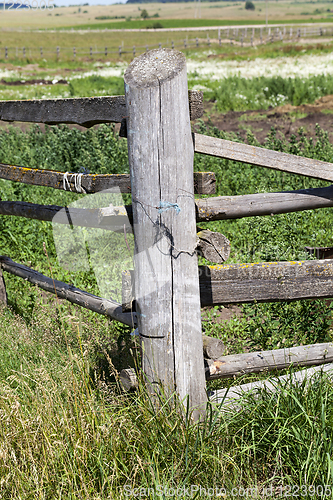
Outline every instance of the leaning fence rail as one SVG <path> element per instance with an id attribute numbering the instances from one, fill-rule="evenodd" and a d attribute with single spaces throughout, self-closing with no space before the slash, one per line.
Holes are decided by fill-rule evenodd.
<path id="1" fill-rule="evenodd" d="M 68 211 L 75 225 L 120 230 L 127 224 L 128 231 L 133 229 L 137 246 L 146 252 L 148 239 L 153 249 L 158 230 L 165 249 L 151 254 L 151 260 L 166 283 L 172 282 L 173 288 L 164 287 L 159 297 L 152 285 L 153 278 L 145 261 L 140 261 L 136 270 L 124 273 L 122 304 L 91 295 L 70 285 L 49 278 L 4 256 L 0 260 L 2 270 L 20 277 L 59 297 L 132 326 L 138 326 L 143 346 L 143 364 L 146 375 L 153 384 L 161 382 L 176 388 L 182 398 L 189 394 L 192 407 L 205 403 L 202 380 L 237 376 L 244 373 L 257 373 L 264 370 L 283 369 L 292 365 L 307 366 L 331 362 L 333 357 L 331 344 L 322 344 L 272 351 L 225 356 L 214 355 L 213 343 L 209 340 L 212 359 L 208 359 L 208 350 L 203 343 L 200 324 L 200 306 L 235 303 L 281 301 L 333 297 L 333 260 L 317 260 L 298 262 L 251 263 L 227 265 L 223 261 L 229 256 L 229 243 L 223 235 L 195 229 L 196 222 L 264 215 L 333 206 L 332 186 L 294 191 L 225 197 L 221 196 L 194 200 L 193 193 L 214 194 L 216 180 L 212 173 L 193 173 L 193 156 L 195 152 L 333 182 L 333 164 L 197 134 L 191 134 L 189 120 L 200 117 L 202 112 L 202 94 L 187 91 L 184 57 L 178 52 L 163 49 L 149 52 L 134 61 L 125 76 L 127 96 L 77 99 L 10 101 L 0 103 L 0 119 L 7 121 L 26 121 L 48 123 L 76 123 L 87 126 L 105 122 L 122 122 L 122 135 L 128 137 L 130 174 L 112 175 L 74 174 L 0 164 L 0 178 L 20 182 L 85 193 L 97 192 L 115 186 L 123 193 L 132 193 L 133 206 L 85 209 L 40 205 L 16 201 L 0 201 L 0 214 L 50 221 L 58 214 L 57 222 L 68 224 Z M 199 247 L 214 262 L 222 262 L 218 266 L 197 266 L 196 251 Z M 127 388 L 136 387 L 135 372 L 124 370 L 124 384 Z M 181 203 L 175 194 L 180 190 L 184 193 Z M 191 328 L 184 329 L 185 321 L 191 323 Z M 204 368 L 202 351 L 206 359 Z"/>

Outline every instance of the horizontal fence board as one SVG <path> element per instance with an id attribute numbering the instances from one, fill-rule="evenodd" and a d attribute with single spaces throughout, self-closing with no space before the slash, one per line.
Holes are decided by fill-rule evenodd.
<path id="1" fill-rule="evenodd" d="M 42 205 L 18 201 L 0 201 L 0 215 L 15 216 L 38 220 L 47 221 L 70 225 L 103 229 L 118 232 L 124 232 L 124 227 L 127 232 L 132 232 L 132 227 L 125 207 L 113 207 L 113 216 L 103 219 L 103 208 L 99 209 L 92 209 L 65 207 L 54 205 Z M 107 206 L 108 211 L 112 210 Z"/>
<path id="2" fill-rule="evenodd" d="M 326 365 L 313 367 L 278 377 L 249 383 L 231 387 L 227 389 L 221 389 L 214 391 L 210 391 L 208 395 L 211 402 L 222 405 L 219 410 L 227 409 L 235 411 L 241 409 L 240 402 L 241 398 L 252 392 L 258 399 L 261 390 L 271 393 L 287 388 L 291 385 L 301 384 L 305 382 L 307 387 L 313 376 L 320 375 L 321 372 L 326 373 L 331 380 L 333 376 L 333 363 L 329 363 Z"/>
<path id="3" fill-rule="evenodd" d="M 77 124 L 86 127 L 90 127 L 96 124 L 105 123 L 120 123 L 127 115 L 126 111 L 125 96 L 111 96 L 79 98 L 53 99 L 27 100 L 6 101 L 0 102 L 0 120 L 12 122 L 15 121 L 41 123 L 52 125 L 64 123 L 67 124 Z M 203 116 L 203 93 L 200 91 L 189 91 L 189 95 L 190 117 L 192 121 Z"/>
<path id="4" fill-rule="evenodd" d="M 24 279 L 46 291 L 56 295 L 61 298 L 97 313 L 104 315 L 121 322 L 129 326 L 134 326 L 136 322 L 136 315 L 129 313 L 123 313 L 121 305 L 114 301 L 98 297 L 81 290 L 73 286 L 48 277 L 28 267 L 13 261 L 9 258 L 4 256 L 0 256 L 0 264 L 3 270 L 9 273 Z"/>
<path id="5" fill-rule="evenodd" d="M 214 266 L 199 266 L 201 306 L 219 304 L 283 301 L 313 298 L 333 298 L 333 260 L 322 260 L 287 262 L 269 262 Z"/>
<path id="6" fill-rule="evenodd" d="M 199 266 L 200 299 L 202 307 L 220 304 L 228 304 L 283 301 L 317 298 L 333 298 L 333 259 L 322 260 L 287 262 L 271 262 L 210 266 Z M 132 284 L 131 275 L 126 274 L 127 280 L 122 284 L 130 290 L 124 290 L 123 295 L 127 298 L 125 306 L 123 303 L 123 310 L 129 310 L 132 306 L 129 299 L 132 293 Z"/>
<path id="7" fill-rule="evenodd" d="M 198 134 L 193 134 L 194 146 L 195 152 L 217 157 L 224 158 L 254 165 L 311 177 L 324 180 L 333 181 L 333 164 L 317 160 L 271 150 L 263 148 Z"/>
<path id="8" fill-rule="evenodd" d="M 126 193 L 130 192 L 130 179 L 129 174 L 85 174 L 67 173 L 43 169 L 33 169 L 21 166 L 17 166 L 0 163 L 0 178 L 12 181 L 64 190 L 85 193 L 93 193 L 102 191 L 106 189 L 115 189 L 115 192 L 122 192 Z"/>
<path id="9" fill-rule="evenodd" d="M 130 193 L 131 189 L 130 174 L 88 174 L 66 173 L 56 171 L 40 169 L 33 169 L 21 166 L 17 166 L 0 163 L 0 178 L 12 181 L 64 190 L 82 193 L 94 193 L 113 188 L 114 192 Z M 214 194 L 216 189 L 216 178 L 214 172 L 194 172 L 194 182 L 195 194 Z"/>
<path id="10" fill-rule="evenodd" d="M 333 362 L 333 343 L 322 343 L 318 344 L 300 346 L 289 348 L 238 354 L 218 357 L 220 359 L 206 361 L 209 365 L 209 370 L 206 375 L 209 380 L 223 378 L 231 378 L 250 373 L 259 373 L 265 371 L 280 370 L 289 368 L 291 366 L 311 366 L 324 364 Z"/>
<path id="11" fill-rule="evenodd" d="M 41 123 L 49 124 L 50 125 L 63 123 L 68 124 L 77 124 L 86 127 L 90 127 L 96 124 L 103 123 L 121 122 L 126 115 L 125 96 L 111 96 L 109 97 L 75 98 L 59 99 L 51 99 L 12 101 L 5 101 L 0 103 L 0 119 L 3 121 L 15 121 Z"/>
<path id="12" fill-rule="evenodd" d="M 197 221 L 221 220 L 286 213 L 329 207 L 333 207 L 333 185 L 326 187 L 274 193 L 260 193 L 248 195 L 228 196 L 223 196 L 196 200 L 197 212 Z"/>
<path id="13" fill-rule="evenodd" d="M 275 350 L 254 352 L 223 356 L 218 359 L 214 359 L 210 357 L 204 359 L 206 380 L 224 379 L 238 377 L 252 373 L 259 373 L 278 370 L 308 366 L 315 366 L 332 363 L 333 359 L 333 343 L 322 343 Z M 129 369 L 131 376 L 129 381 L 125 370 L 120 374 L 120 378 L 125 374 L 125 390 L 135 390 L 138 386 L 138 381 L 136 373 L 134 369 Z M 214 338 L 203 336 L 203 340 L 207 339 L 211 344 Z M 223 342 L 220 348 L 224 349 Z"/>

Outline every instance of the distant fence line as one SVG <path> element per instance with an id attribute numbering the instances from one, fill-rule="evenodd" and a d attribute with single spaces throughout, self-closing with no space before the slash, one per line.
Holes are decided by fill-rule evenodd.
<path id="1" fill-rule="evenodd" d="M 183 41 L 178 40 L 154 44 L 135 45 L 128 47 L 121 45 L 114 47 L 107 46 L 103 47 L 92 46 L 83 48 L 74 47 L 62 47 L 58 46 L 53 48 L 45 47 L 6 47 L 0 48 L 0 58 L 8 59 L 21 58 L 45 58 L 46 55 L 52 55 L 58 59 L 61 56 L 77 58 L 75 57 L 102 55 L 106 57 L 112 54 L 117 54 L 121 56 L 125 54 L 132 54 L 134 57 L 143 52 L 156 48 L 189 49 L 195 49 L 201 47 L 209 47 L 212 45 L 221 45 L 226 43 L 235 44 L 242 46 L 253 46 L 266 43 L 271 43 L 275 41 L 285 41 L 296 42 L 303 38 L 314 37 L 333 36 L 333 27 L 325 25 L 325 27 L 314 25 L 299 27 L 284 25 L 285 26 L 275 27 L 266 26 L 247 28 L 233 27 L 222 27 L 217 29 L 216 36 L 210 36 L 207 32 L 207 37 L 203 38 L 190 38 L 186 37 Z"/>

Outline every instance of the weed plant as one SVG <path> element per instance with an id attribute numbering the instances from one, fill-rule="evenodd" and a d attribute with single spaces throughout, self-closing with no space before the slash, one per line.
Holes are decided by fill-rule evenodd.
<path id="1" fill-rule="evenodd" d="M 220 112 L 268 109 L 270 107 L 274 107 L 285 104 L 290 104 L 296 106 L 308 103 L 312 103 L 319 98 L 333 93 L 333 76 L 328 74 L 314 75 L 307 78 L 297 77 L 284 78 L 280 76 L 265 77 L 245 78 L 238 76 L 229 76 L 219 80 L 214 80 L 198 78 L 195 73 L 190 76 L 190 84 L 193 86 L 201 86 L 204 90 L 204 98 L 214 103 L 214 107 Z"/>

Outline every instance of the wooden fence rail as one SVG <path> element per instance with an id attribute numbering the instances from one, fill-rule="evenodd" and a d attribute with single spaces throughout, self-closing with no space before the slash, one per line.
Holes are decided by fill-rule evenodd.
<path id="1" fill-rule="evenodd" d="M 196 208 L 196 222 L 202 222 L 278 214 L 329 207 L 333 207 L 333 185 L 323 188 L 317 188 L 277 193 L 265 193 L 225 197 L 206 198 L 195 200 Z M 78 209 L 70 208 L 70 212 L 74 225 L 92 227 L 98 227 L 106 229 L 125 225 L 127 231 L 132 231 L 132 205 L 115 207 L 102 207 L 98 209 Z M 26 202 L 0 201 L 0 214 L 5 215 L 10 215 L 48 221 L 52 221 L 53 217 L 60 211 L 67 208 L 61 206 L 33 204 Z M 211 194 L 215 187 L 215 176 L 209 172 L 204 173 L 194 173 L 194 185 L 197 186 L 196 193 Z M 106 180 L 104 189 L 117 186 L 121 192 L 125 192 L 128 186 L 126 174 L 118 176 L 105 176 Z M 51 186 L 47 178 L 48 171 L 38 170 L 38 177 L 41 172 L 46 172 L 45 178 L 41 175 L 40 183 L 32 176 L 28 179 L 33 185 Z M 103 183 L 101 181 L 100 189 L 95 188 L 89 189 L 89 180 L 85 184 L 84 176 L 81 184 L 86 187 L 87 193 L 102 190 Z M 52 187 L 62 189 L 63 185 L 58 179 L 57 172 L 53 172 L 55 181 Z M 19 181 L 20 175 L 2 175 L 0 166 L 0 177 Z M 75 192 L 75 184 L 70 182 L 71 190 Z M 20 182 L 31 183 L 25 179 Z M 211 259 L 212 263 L 218 261 Z M 19 167 L 14 167 L 16 172 Z M 121 178 L 118 183 L 117 177 Z M 58 174 L 63 177 L 63 173 Z M 56 221 L 61 223 L 61 219 Z"/>
<path id="2" fill-rule="evenodd" d="M 288 369 L 292 366 L 295 367 L 319 365 L 333 362 L 333 343 L 321 343 L 323 344 L 306 345 L 302 346 L 264 351 L 223 356 L 216 360 L 211 359 L 206 361 L 208 367 L 207 374 L 207 379 L 211 380 L 222 378 L 230 378 L 242 376 L 251 373 L 258 373 L 276 370 Z"/>
<path id="3" fill-rule="evenodd" d="M 8 165 L 0 163 L 0 178 L 22 183 L 54 188 L 56 189 L 81 193 L 94 193 L 106 190 L 113 190 L 122 193 L 130 193 L 131 189 L 130 174 L 88 174 L 68 172 L 58 172 L 53 170 L 39 169 L 33 169 L 21 166 Z M 214 172 L 194 172 L 194 190 L 195 194 L 214 194 L 216 190 L 216 180 Z"/>
<path id="4" fill-rule="evenodd" d="M 260 166 L 277 170 L 324 180 L 333 181 L 333 164 L 315 159 L 307 158 L 263 148 L 216 138 L 198 134 L 194 134 L 194 148 L 195 152 L 216 157 L 223 158 L 253 165 Z"/>
<path id="5" fill-rule="evenodd" d="M 223 304 L 287 301 L 314 298 L 333 298 L 333 260 L 323 260 L 284 262 L 270 262 L 209 266 L 199 266 L 200 299 L 202 307 Z M 126 279 L 123 284 L 123 310 L 135 310 L 135 306 L 129 298 L 130 296 L 134 301 L 134 295 L 133 275 L 126 273 Z"/>
<path id="6" fill-rule="evenodd" d="M 278 391 L 288 391 L 291 387 L 300 384 L 304 384 L 307 388 L 313 379 L 318 380 L 322 374 L 328 378 L 331 382 L 333 375 L 333 363 L 329 363 L 323 366 L 317 366 L 300 371 L 261 381 L 252 382 L 227 389 L 221 389 L 209 392 L 210 400 L 217 405 L 223 405 L 218 409 L 236 411 L 241 408 L 240 401 L 247 395 L 251 393 L 256 399 L 258 399 L 262 390 L 269 394 Z"/>
<path id="7" fill-rule="evenodd" d="M 239 377 L 249 374 L 258 373 L 265 373 L 272 371 L 311 366 L 319 366 L 324 364 L 333 362 L 333 343 L 323 343 L 321 344 L 309 345 L 273 350 L 222 356 L 219 359 L 205 358 L 205 368 L 206 380 L 225 379 Z M 134 369 L 129 373 L 125 369 L 120 375 L 121 381 L 127 390 L 132 390 L 138 387 L 137 375 Z"/>
<path id="8" fill-rule="evenodd" d="M 136 324 L 136 313 L 123 313 L 121 305 L 114 301 L 98 297 L 81 290 L 73 286 L 48 277 L 24 265 L 15 262 L 5 256 L 0 256 L 1 268 L 5 271 L 16 276 L 20 277 L 46 291 L 56 295 L 58 298 L 63 299 L 92 311 L 109 317 L 132 327 Z"/>
<path id="9" fill-rule="evenodd" d="M 299 366 L 331 361 L 331 346 L 323 345 L 294 348 L 288 350 L 220 357 L 207 362 L 205 371 L 202 354 L 207 358 L 209 350 L 202 339 L 200 306 L 220 304 L 293 300 L 312 298 L 333 298 L 333 260 L 200 266 L 198 273 L 197 250 L 213 262 L 223 262 L 229 255 L 230 243 L 223 235 L 195 228 L 196 222 L 314 209 L 333 206 L 333 187 L 228 197 L 224 196 L 194 200 L 194 194 L 214 194 L 216 181 L 213 172 L 193 173 L 193 156 L 194 152 L 333 182 L 333 164 L 197 134 L 191 134 L 190 120 L 202 116 L 202 93 L 187 92 L 185 59 L 181 53 L 166 49 L 147 52 L 132 62 L 125 74 L 126 96 L 51 100 L 9 101 L 0 103 L 0 119 L 7 121 L 27 121 L 50 124 L 73 123 L 89 127 L 97 123 L 122 123 L 122 135 L 128 137 L 130 175 L 104 175 L 67 173 L 0 164 L 0 178 L 20 182 L 91 194 L 108 188 L 131 194 L 133 206 L 105 207 L 89 210 L 0 200 L 0 214 L 108 229 L 115 231 L 133 230 L 135 241 L 135 279 L 132 272 L 125 273 L 123 284 L 123 304 L 103 299 L 41 274 L 6 257 L 0 257 L 2 270 L 20 277 L 59 297 L 132 326 L 138 326 L 143 349 L 143 367 L 153 394 L 162 382 L 167 391 L 176 389 L 182 399 L 188 397 L 197 419 L 202 413 L 206 398 L 204 387 L 205 373 L 208 379 L 289 367 L 296 359 Z M 215 347 L 208 341 L 212 353 Z"/>
<path id="10" fill-rule="evenodd" d="M 68 98 L 51 99 L 0 101 L 0 120 L 10 122 L 17 121 L 39 123 L 43 123 L 51 125 L 60 124 L 77 124 L 86 127 L 90 127 L 96 124 L 105 123 L 121 123 L 127 114 L 125 100 L 125 96 L 108 96 L 104 97 Z M 200 91 L 188 91 L 190 119 L 194 120 L 201 117 L 203 113 L 203 93 Z"/>
<path id="11" fill-rule="evenodd" d="M 206 221 L 236 219 L 246 217 L 270 215 L 294 212 L 329 207 L 333 207 L 333 185 L 327 187 L 307 189 L 274 193 L 259 193 L 250 195 L 224 196 L 196 200 L 197 214 L 197 222 Z"/>

